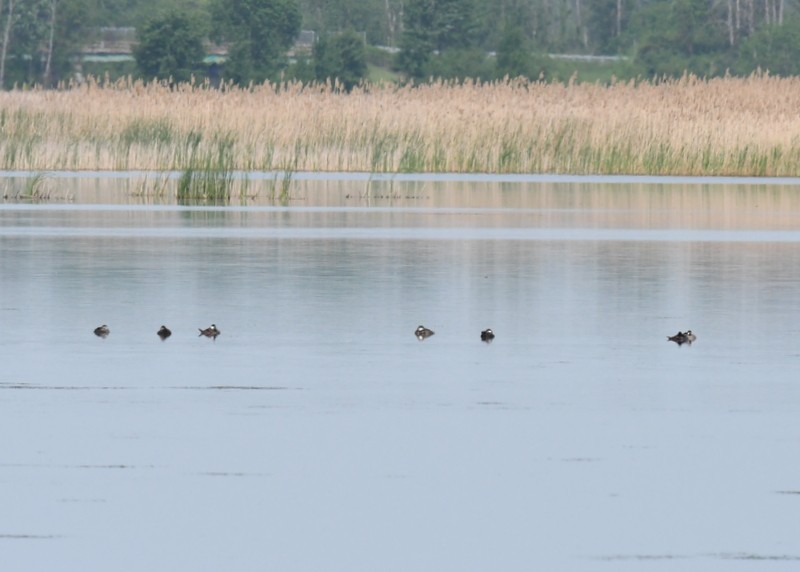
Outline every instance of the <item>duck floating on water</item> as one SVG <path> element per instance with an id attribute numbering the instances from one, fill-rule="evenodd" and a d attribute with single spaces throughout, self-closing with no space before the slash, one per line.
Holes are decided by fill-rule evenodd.
<path id="1" fill-rule="evenodd" d="M 204 329 L 199 329 L 199 336 L 203 336 L 212 338 L 216 338 L 221 332 L 218 329 L 215 324 L 210 324 L 212 325 Z"/>
<path id="2" fill-rule="evenodd" d="M 685 343 L 690 345 L 696 340 L 696 336 L 692 332 L 690 329 L 685 332 L 680 331 L 676 334 L 672 336 L 668 336 L 668 341 L 674 342 L 680 346 Z"/>
<path id="3" fill-rule="evenodd" d="M 489 342 L 491 342 L 495 337 L 495 335 L 490 327 L 487 329 L 481 332 L 480 336 L 482 341 Z"/>
<path id="4" fill-rule="evenodd" d="M 93 332 L 97 336 L 102 338 L 106 338 L 110 333 L 110 330 L 107 325 L 104 324 L 95 328 Z"/>
<path id="5" fill-rule="evenodd" d="M 164 325 L 162 325 L 158 331 L 157 334 L 161 339 L 162 341 L 166 339 L 172 335 L 172 334 L 171 330 Z"/>
<path id="6" fill-rule="evenodd" d="M 421 325 L 415 330 L 415 335 L 420 341 L 425 339 L 433 335 L 434 335 L 434 331 L 433 331 Z"/>

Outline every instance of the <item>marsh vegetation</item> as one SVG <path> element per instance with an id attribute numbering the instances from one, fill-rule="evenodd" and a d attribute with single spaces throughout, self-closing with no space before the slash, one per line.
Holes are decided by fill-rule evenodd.
<path id="1" fill-rule="evenodd" d="M 181 85 L 177 87 L 129 81 L 110 84 L 91 83 L 59 91 L 33 90 L 0 92 L 0 169 L 44 172 L 55 170 L 134 170 L 182 172 L 181 184 L 213 197 L 225 193 L 233 171 L 268 171 L 286 173 L 305 171 L 624 174 L 675 175 L 792 176 L 800 175 L 800 118 L 790 111 L 800 107 L 800 79 L 762 76 L 700 80 L 693 77 L 655 82 L 619 82 L 606 85 L 504 81 L 485 84 L 440 82 L 419 87 L 371 86 L 345 94 L 334 85 L 269 84 L 248 88 Z"/>

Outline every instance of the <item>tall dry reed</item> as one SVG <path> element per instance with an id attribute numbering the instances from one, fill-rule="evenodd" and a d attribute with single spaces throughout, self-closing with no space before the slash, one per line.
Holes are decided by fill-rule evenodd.
<path id="1" fill-rule="evenodd" d="M 183 85 L 175 90 L 163 85 L 126 82 L 104 85 L 93 82 L 60 91 L 37 90 L 0 92 L 0 168 L 11 170 L 190 170 L 195 176 L 199 165 L 209 165 L 217 173 L 231 170 L 296 171 L 447 172 L 798 176 L 800 165 L 800 79 L 763 76 L 701 80 L 693 77 L 655 82 L 569 85 L 511 81 L 482 84 L 439 83 L 418 87 L 374 86 L 345 95 L 328 86 L 268 85 L 247 89 Z"/>

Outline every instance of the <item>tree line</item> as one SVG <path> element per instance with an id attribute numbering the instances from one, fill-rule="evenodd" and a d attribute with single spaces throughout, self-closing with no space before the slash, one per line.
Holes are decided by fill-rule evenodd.
<path id="1" fill-rule="evenodd" d="M 141 78 L 180 81 L 204 77 L 210 70 L 201 63 L 211 41 L 227 48 L 221 79 L 241 84 L 284 78 L 305 81 L 336 79 L 347 90 L 367 76 L 368 61 L 391 69 L 401 80 L 423 82 L 430 78 L 483 79 L 524 76 L 533 79 L 554 77 L 557 64 L 548 53 L 617 55 L 626 64 L 615 67 L 615 75 L 635 77 L 673 76 L 688 72 L 702 76 L 747 75 L 758 69 L 781 75 L 800 75 L 800 0 L 0 0 L 0 85 L 55 85 L 69 78 L 79 55 L 96 30 L 103 26 L 129 26 L 137 28 L 136 72 Z M 310 54 L 289 54 L 300 29 L 313 30 L 319 38 Z"/>

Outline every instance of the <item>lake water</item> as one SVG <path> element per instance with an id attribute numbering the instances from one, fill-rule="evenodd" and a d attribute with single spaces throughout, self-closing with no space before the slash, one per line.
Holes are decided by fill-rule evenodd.
<path id="1" fill-rule="evenodd" d="M 6 332 L 0 351 L 0 552 L 3 571 L 278 570 L 282 571 L 605 570 L 796 570 L 800 563 L 800 375 L 800 199 L 796 182 L 569 181 L 449 180 L 445 178 L 402 181 L 298 180 L 283 205 L 260 198 L 238 207 L 176 206 L 174 201 L 100 186 L 95 180 L 50 180 L 51 200 L 35 203 L 7 198 L 0 208 L 0 320 Z M 677 346 L 666 337 L 690 328 L 698 337 L 692 345 Z M 215 340 L 197 336 L 211 322 L 223 332 Z M 436 332 L 423 342 L 413 335 L 420 323 Z M 481 342 L 479 333 L 490 326 L 497 335 L 492 344 Z M 155 334 L 163 323 L 174 333 L 163 343 Z M 112 331 L 104 340 L 92 334 L 103 323 Z"/>

